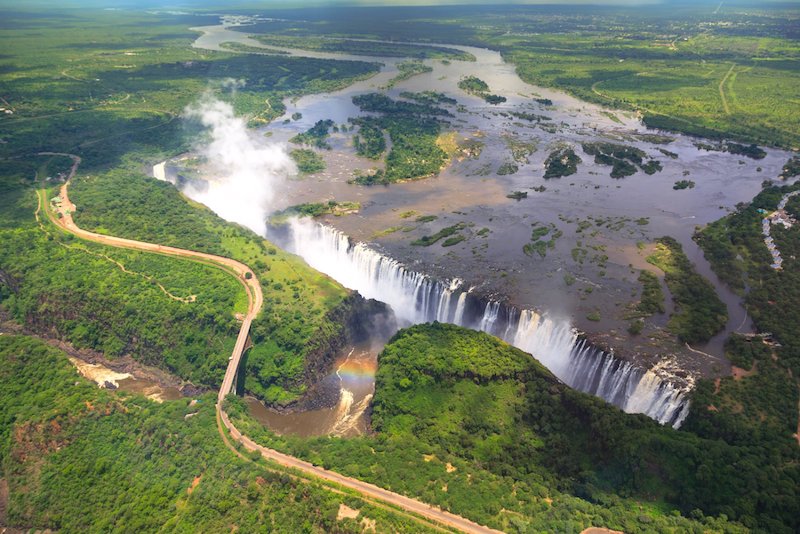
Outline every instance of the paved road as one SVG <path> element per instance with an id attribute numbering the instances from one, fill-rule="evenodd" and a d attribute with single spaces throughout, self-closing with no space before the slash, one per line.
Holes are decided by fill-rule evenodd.
<path id="1" fill-rule="evenodd" d="M 232 259 L 194 251 L 94 233 L 80 228 L 74 222 L 72 214 L 76 209 L 68 197 L 68 180 L 60 189 L 60 202 L 57 207 L 60 216 L 55 216 L 48 206 L 44 191 L 40 191 L 40 206 L 54 224 L 81 238 L 111 246 L 188 258 L 216 265 L 234 274 L 247 290 L 249 304 L 247 313 L 244 319 L 218 395 L 217 409 L 219 417 L 234 439 L 240 442 L 248 451 L 259 451 L 264 458 L 356 491 L 367 497 L 376 499 L 436 522 L 469 533 L 484 534 L 501 532 L 478 524 L 464 518 L 432 506 L 351 477 L 347 477 L 258 444 L 242 434 L 232 423 L 225 412 L 221 409 L 223 400 L 231 391 L 245 347 L 252 321 L 261 310 L 263 302 L 261 286 L 256 277 L 246 265 Z M 71 180 L 81 159 L 64 153 L 73 158 L 74 164 L 70 174 Z"/>

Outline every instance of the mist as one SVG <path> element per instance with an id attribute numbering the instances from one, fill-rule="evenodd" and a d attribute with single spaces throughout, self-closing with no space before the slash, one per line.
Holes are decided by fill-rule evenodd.
<path id="1" fill-rule="evenodd" d="M 203 177 L 206 181 L 202 186 L 189 182 L 182 191 L 194 200 L 203 203 L 224 219 L 238 223 L 264 236 L 266 228 L 265 216 L 269 211 L 277 184 L 287 176 L 298 172 L 285 143 L 270 143 L 256 131 L 247 130 L 247 117 L 237 117 L 231 104 L 218 99 L 208 91 L 199 101 L 184 109 L 184 118 L 197 121 L 204 127 L 204 135 L 195 143 L 194 150 L 206 160 Z"/>

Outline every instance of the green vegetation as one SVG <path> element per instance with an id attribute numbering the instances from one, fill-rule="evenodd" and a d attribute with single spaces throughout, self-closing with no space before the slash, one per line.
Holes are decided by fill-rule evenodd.
<path id="1" fill-rule="evenodd" d="M 452 115 L 446 110 L 429 104 L 413 103 L 390 99 L 384 95 L 375 93 L 353 97 L 353 102 L 365 111 L 381 113 L 383 117 L 358 119 L 353 121 L 363 127 L 368 125 L 374 128 L 364 143 L 370 146 L 378 146 L 377 129 L 388 132 L 393 146 L 386 158 L 386 170 L 380 169 L 371 174 L 359 174 L 350 182 L 363 185 L 388 184 L 399 181 L 420 179 L 437 174 L 445 165 L 449 159 L 448 155 L 437 143 L 441 128 L 440 123 L 429 116 L 444 115 Z M 366 155 L 379 155 L 376 147 L 361 150 Z"/>
<path id="2" fill-rule="evenodd" d="M 348 183 L 368 186 L 377 185 L 388 185 L 393 182 L 387 178 L 384 169 L 376 169 L 376 170 L 365 172 L 355 171 L 352 179 L 348 181 Z"/>
<path id="3" fill-rule="evenodd" d="M 475 57 L 470 54 L 453 48 L 425 45 L 414 45 L 399 43 L 375 42 L 376 41 L 366 42 L 357 40 L 328 38 L 316 38 L 308 36 L 297 37 L 286 35 L 277 35 L 270 31 L 270 35 L 256 35 L 257 40 L 263 44 L 270 46 L 294 48 L 309 50 L 331 52 L 340 52 L 348 54 L 381 57 L 405 57 L 421 59 L 442 59 L 468 61 L 474 61 Z M 239 31 L 256 31 L 251 27 L 243 27 Z"/>
<path id="4" fill-rule="evenodd" d="M 641 141 L 654 144 L 669 144 L 675 141 L 674 137 L 668 135 L 645 133 L 638 133 L 635 137 Z"/>
<path id="5" fill-rule="evenodd" d="M 429 246 L 434 244 L 440 240 L 454 235 L 458 232 L 466 227 L 466 223 L 458 223 L 458 224 L 446 227 L 431 235 L 427 235 L 411 242 L 411 245 L 416 246 Z"/>
<path id="6" fill-rule="evenodd" d="M 417 75 L 434 71 L 432 67 L 425 65 L 420 61 L 408 61 L 397 64 L 397 66 L 399 73 L 387 83 L 387 89 L 391 89 L 398 83 L 409 79 Z"/>
<path id="7" fill-rule="evenodd" d="M 353 136 L 354 144 L 356 151 L 358 155 L 372 159 L 379 159 L 384 153 L 386 149 L 386 142 L 383 131 L 374 122 L 369 119 L 351 119 L 352 123 L 358 125 L 359 129 L 357 134 Z"/>
<path id="8" fill-rule="evenodd" d="M 601 319 L 601 315 L 599 311 L 594 311 L 587 314 L 586 319 L 595 322 L 599 322 Z"/>
<path id="9" fill-rule="evenodd" d="M 237 42 L 221 42 L 219 47 L 234 52 L 263 55 L 289 55 L 289 52 L 276 49 L 269 49 L 253 46 L 252 46 Z"/>
<path id="10" fill-rule="evenodd" d="M 561 230 L 556 230 L 555 226 L 551 224 L 548 226 L 540 226 L 539 223 L 534 223 L 531 235 L 530 242 L 523 245 L 523 251 L 525 255 L 530 256 L 535 252 L 542 258 L 546 257 L 547 249 L 553 249 L 557 240 L 562 234 Z M 541 239 L 551 233 L 553 231 L 549 240 Z"/>
<path id="11" fill-rule="evenodd" d="M 447 324 L 418 325 L 398 333 L 379 357 L 373 417 L 375 435 L 350 439 L 321 438 L 312 440 L 274 436 L 247 416 L 244 406 L 232 406 L 230 413 L 240 427 L 260 442 L 298 454 L 318 464 L 413 495 L 425 495 L 427 501 L 504 531 L 558 531 L 600 526 L 626 531 L 678 531 L 745 532 L 747 527 L 713 515 L 723 514 L 752 528 L 787 533 L 797 526 L 797 448 L 786 429 L 797 421 L 787 412 L 778 448 L 762 449 L 753 435 L 733 445 L 719 439 L 715 428 L 707 437 L 701 427 L 714 421 L 718 413 L 702 411 L 685 422 L 696 431 L 674 431 L 642 416 L 627 415 L 600 400 L 565 387 L 530 356 L 487 335 Z"/>
<path id="12" fill-rule="evenodd" d="M 400 93 L 400 97 L 406 99 L 415 101 L 421 104 L 430 105 L 442 104 L 451 105 L 456 105 L 457 101 L 454 99 L 447 96 L 444 93 L 428 90 L 420 92 L 404 92 Z"/>
<path id="13" fill-rule="evenodd" d="M 665 5 L 642 14 L 610 7 L 594 11 L 591 26 L 581 14 L 564 12 L 567 8 L 537 9 L 494 16 L 491 24 L 486 17 L 481 18 L 481 40 L 502 50 L 504 57 L 515 64 L 521 77 L 529 83 L 561 88 L 583 99 L 618 108 L 639 110 L 643 115 L 644 123 L 650 127 L 718 138 L 733 137 L 750 142 L 798 147 L 800 115 L 793 103 L 793 88 L 800 84 L 798 65 L 800 53 L 790 26 L 794 16 L 779 6 L 755 12 L 743 6 L 729 10 L 722 22 L 700 8 L 672 11 Z"/>
<path id="14" fill-rule="evenodd" d="M 501 164 L 497 171 L 497 175 L 509 175 L 517 173 L 519 169 L 518 165 L 514 163 L 510 162 L 506 162 Z"/>
<path id="15" fill-rule="evenodd" d="M 535 114 L 527 112 L 511 111 L 507 114 L 520 119 L 538 123 L 542 121 L 548 121 L 552 120 L 551 118 L 543 115 Z"/>
<path id="16" fill-rule="evenodd" d="M 297 135 L 290 139 L 290 143 L 311 145 L 317 148 L 330 150 L 331 148 L 327 141 L 329 135 L 329 130 L 334 126 L 334 122 L 329 119 L 317 121 L 310 129 L 303 133 Z"/>
<path id="17" fill-rule="evenodd" d="M 527 198 L 528 194 L 527 192 L 519 191 L 514 191 L 509 194 L 505 196 L 508 198 L 513 199 L 519 201 L 519 200 Z"/>
<path id="18" fill-rule="evenodd" d="M 343 202 L 338 202 L 333 200 L 322 203 L 306 203 L 293 206 L 281 211 L 277 212 L 270 216 L 269 222 L 273 225 L 279 225 L 284 223 L 290 218 L 299 216 L 318 217 L 325 215 L 331 215 L 340 216 L 359 212 L 361 207 L 360 203 L 347 201 Z"/>
<path id="19" fill-rule="evenodd" d="M 465 240 L 467 238 L 462 235 L 456 235 L 451 237 L 446 238 L 442 243 L 442 247 L 448 247 L 453 246 Z"/>
<path id="20" fill-rule="evenodd" d="M 699 141 L 694 143 L 697 148 L 708 151 L 728 152 L 732 154 L 741 155 L 757 160 L 762 159 L 766 156 L 766 152 L 754 144 L 747 146 L 731 142 L 709 143 Z"/>
<path id="21" fill-rule="evenodd" d="M 480 96 L 488 103 L 493 105 L 497 105 L 503 103 L 507 101 L 506 97 L 498 95 L 490 94 L 485 94 Z"/>
<path id="22" fill-rule="evenodd" d="M 474 76 L 469 76 L 462 79 L 458 82 L 458 87 L 464 91 L 470 94 L 478 95 L 489 92 L 489 86 L 482 80 Z"/>
<path id="23" fill-rule="evenodd" d="M 571 175 L 577 172 L 577 166 L 582 160 L 574 151 L 571 147 L 562 147 L 551 152 L 545 161 L 545 169 L 544 178 L 547 179 L 557 178 Z"/>
<path id="24" fill-rule="evenodd" d="M 725 326 L 727 319 L 727 309 L 716 293 L 712 285 L 695 271 L 691 263 L 683 252 L 681 245 L 671 237 L 662 237 L 657 240 L 655 253 L 647 257 L 647 261 L 665 272 L 665 280 L 678 309 L 670 318 L 668 326 L 681 340 L 691 344 L 706 341 Z"/>
<path id="25" fill-rule="evenodd" d="M 424 223 L 431 222 L 438 219 L 438 216 L 434 215 L 425 215 L 423 216 L 419 216 L 414 220 L 417 222 Z"/>
<path id="26" fill-rule="evenodd" d="M 724 145 L 726 151 L 732 154 L 743 155 L 752 159 L 760 160 L 766 157 L 766 152 L 754 144 L 747 146 L 729 142 Z"/>
<path id="27" fill-rule="evenodd" d="M 301 174 L 309 175 L 318 173 L 325 170 L 325 163 L 321 156 L 312 150 L 308 149 L 294 149 L 290 151 L 290 156 L 295 162 Z"/>
<path id="28" fill-rule="evenodd" d="M 661 164 L 653 160 L 646 163 L 643 161 L 647 156 L 645 152 L 637 148 L 604 142 L 595 142 L 591 143 L 583 143 L 582 147 L 585 153 L 595 156 L 595 163 L 612 166 L 611 178 L 621 178 L 635 174 L 637 170 L 637 166 L 643 170 L 646 174 L 653 174 L 658 171 L 662 170 Z"/>
<path id="29" fill-rule="evenodd" d="M 47 224 L 41 229 L 32 219 L 34 197 L 31 191 L 26 191 L 23 206 L 30 208 L 25 219 L 14 221 L 17 228 L 0 230 L 3 243 L 0 255 L 0 302 L 15 320 L 34 331 L 71 342 L 78 347 L 101 351 L 111 358 L 127 354 L 144 363 L 159 366 L 198 384 L 216 386 L 221 380 L 238 328 L 232 313 L 246 311 L 246 296 L 242 287 L 228 274 L 218 269 L 189 261 L 130 251 L 122 251 L 72 239 Z"/>
<path id="30" fill-rule="evenodd" d="M 248 115 L 252 124 L 262 124 L 284 113 L 282 98 L 346 87 L 356 79 L 369 77 L 379 70 L 373 63 L 211 52 L 190 47 L 197 34 L 187 29 L 192 23 L 203 24 L 213 20 L 206 17 L 174 17 L 156 13 L 91 10 L 60 12 L 56 7 L 43 16 L 28 14 L 22 11 L 4 12 L 4 27 L 0 40 L 4 55 L 1 59 L 3 107 L 13 109 L 13 115 L 3 114 L 0 123 L 0 158 L 25 157 L 40 151 L 69 152 L 83 157 L 82 171 L 108 168 L 130 158 L 133 153 L 145 153 L 152 160 L 187 149 L 187 135 L 178 117 L 186 107 L 207 91 L 230 102 L 239 115 Z M 224 82 L 233 79 L 248 79 L 234 94 L 225 89 Z"/>
<path id="31" fill-rule="evenodd" d="M 784 260 L 781 271 L 770 268 L 772 259 L 764 242 L 761 228 L 762 210 L 770 212 L 775 210 L 780 199 L 789 192 L 800 189 L 799 184 L 788 186 L 767 185 L 750 203 L 738 206 L 737 211 L 709 225 L 698 233 L 695 238 L 714 270 L 725 283 L 741 293 L 749 287 L 745 300 L 746 306 L 759 331 L 771 333 L 781 346 L 775 349 L 778 359 L 777 365 L 791 371 L 793 376 L 800 376 L 800 342 L 796 334 L 800 329 L 800 314 L 796 305 L 800 296 L 800 271 L 797 258 L 800 258 L 800 227 L 796 225 L 789 229 L 773 225 L 771 233 Z M 797 202 L 791 201 L 786 210 L 798 216 Z"/>
<path id="32" fill-rule="evenodd" d="M 461 79 L 458 84 L 458 87 L 467 93 L 483 98 L 488 104 L 496 105 L 507 101 L 506 97 L 492 94 L 489 93 L 489 86 L 482 80 L 474 76 L 468 76 Z"/>
<path id="33" fill-rule="evenodd" d="M 528 140 L 524 140 L 512 135 L 503 135 L 502 138 L 505 144 L 509 148 L 513 161 L 519 164 L 525 164 L 529 163 L 529 156 L 535 153 L 538 147 L 538 140 L 534 138 Z"/>
<path id="34" fill-rule="evenodd" d="M 679 180 L 674 183 L 673 188 L 674 190 L 691 189 L 695 187 L 695 182 L 690 180 Z"/>
<path id="35" fill-rule="evenodd" d="M 294 476 L 265 463 L 238 458 L 224 444 L 215 424 L 215 394 L 206 394 L 192 402 L 188 399 L 156 403 L 137 395 L 103 390 L 77 375 L 65 354 L 31 337 L 0 335 L 0 474 L 8 484 L 6 526 L 72 532 L 169 532 L 226 531 L 233 525 L 243 531 L 276 530 L 298 532 L 362 532 L 364 515 L 374 521 L 380 531 L 427 531 L 419 523 L 358 498 Z M 362 512 L 357 519 L 336 520 L 341 503 Z"/>
<path id="36" fill-rule="evenodd" d="M 642 291 L 641 298 L 636 307 L 637 312 L 645 316 L 650 316 L 656 313 L 665 313 L 665 297 L 659 280 L 657 276 L 649 271 L 641 270 L 638 280 L 642 285 Z"/>
<path id="37" fill-rule="evenodd" d="M 445 116 L 453 116 L 450 112 L 443 108 L 438 107 L 428 103 L 409 102 L 392 99 L 385 95 L 380 93 L 369 93 L 353 97 L 353 103 L 363 111 L 379 113 L 395 116 L 434 116 L 438 115 Z"/>
<path id="38" fill-rule="evenodd" d="M 261 282 L 264 290 L 264 311 L 254 322 L 251 333 L 255 345 L 246 358 L 246 390 L 270 402 L 289 402 L 301 396 L 306 387 L 306 356 L 338 335 L 341 326 L 330 318 L 336 309 L 347 304 L 345 290 L 292 255 L 282 252 L 251 231 L 225 222 L 205 208 L 189 204 L 172 185 L 130 172 L 115 171 L 106 174 L 78 179 L 70 190 L 71 198 L 79 208 L 75 218 L 78 225 L 89 230 L 217 254 L 234 258 L 250 266 Z M 205 355 L 206 336 L 193 337 L 197 346 L 193 347 L 184 334 L 173 328 L 172 336 L 184 336 L 184 348 L 196 365 L 212 365 Z M 222 349 L 214 364 L 218 369 L 214 377 L 220 378 L 228 357 Z M 129 310 L 130 304 L 116 306 L 108 305 L 108 309 Z M 118 320 L 116 328 L 125 328 L 127 320 Z M 123 340 L 126 345 L 133 333 L 127 333 Z M 159 357 L 147 362 L 159 365 Z M 156 330 L 141 339 L 156 335 Z"/>
<path id="39" fill-rule="evenodd" d="M 781 178 L 786 179 L 799 175 L 800 175 L 800 156 L 792 156 L 783 167 L 781 174 Z"/>

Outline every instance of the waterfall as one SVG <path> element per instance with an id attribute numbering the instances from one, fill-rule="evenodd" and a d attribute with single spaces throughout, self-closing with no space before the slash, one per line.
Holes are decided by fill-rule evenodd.
<path id="1" fill-rule="evenodd" d="M 347 236 L 335 229 L 306 219 L 294 219 L 289 223 L 287 248 L 305 259 L 310 266 L 330 276 L 346 287 L 359 291 L 364 297 L 379 300 L 391 306 L 400 322 L 407 325 L 435 321 L 448 322 L 489 333 L 534 356 L 564 383 L 578 390 L 600 397 L 629 413 L 643 413 L 663 424 L 679 427 L 688 413 L 688 392 L 692 385 L 674 375 L 673 361 L 662 362 L 651 369 L 643 369 L 589 343 L 568 322 L 526 309 L 520 310 L 494 300 L 482 300 L 463 288 L 462 280 L 444 283 L 407 268 L 399 262 L 381 254 L 362 243 L 352 243 Z"/>

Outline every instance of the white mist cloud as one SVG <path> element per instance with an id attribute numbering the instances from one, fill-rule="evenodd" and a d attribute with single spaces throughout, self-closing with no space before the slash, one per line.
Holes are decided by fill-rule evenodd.
<path id="1" fill-rule="evenodd" d="M 189 197 L 206 205 L 224 219 L 242 224 L 261 235 L 265 234 L 265 217 L 274 195 L 275 185 L 286 176 L 297 172 L 295 165 L 289 155 L 285 144 L 269 143 L 262 137 L 249 130 L 245 118 L 236 117 L 232 106 L 208 93 L 197 102 L 184 110 L 184 117 L 197 120 L 208 129 L 208 140 L 197 144 L 196 150 L 208 160 L 204 178 L 208 180 L 208 187 L 202 189 L 190 184 L 183 190 Z"/>

